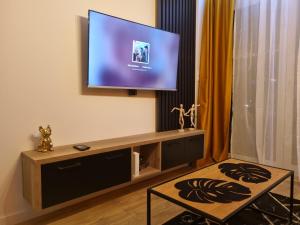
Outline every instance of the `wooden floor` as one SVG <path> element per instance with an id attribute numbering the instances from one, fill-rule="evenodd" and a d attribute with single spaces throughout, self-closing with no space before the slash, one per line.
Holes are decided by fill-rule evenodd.
<path id="1" fill-rule="evenodd" d="M 180 173 L 187 172 L 187 168 L 171 173 L 162 176 L 153 180 L 143 182 L 136 185 L 112 192 L 91 200 L 72 206 L 33 220 L 21 224 L 24 225 L 142 225 L 146 224 L 146 189 L 150 186 L 176 176 Z M 183 209 L 157 197 L 153 196 L 152 199 L 152 224 L 161 224 L 183 211 Z M 273 190 L 273 192 L 288 196 L 290 188 L 289 185 L 289 180 L 281 184 Z M 295 198 L 300 199 L 300 184 L 295 182 Z"/>

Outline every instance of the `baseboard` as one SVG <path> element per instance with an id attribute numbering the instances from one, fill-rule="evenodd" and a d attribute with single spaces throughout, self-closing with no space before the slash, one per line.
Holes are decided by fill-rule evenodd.
<path id="1" fill-rule="evenodd" d="M 57 208 L 53 209 L 47 209 L 39 211 L 32 210 L 29 208 L 28 210 L 24 210 L 13 213 L 9 215 L 7 215 L 0 217 L 0 225 L 16 225 L 32 219 L 48 214 L 57 210 Z"/>
<path id="2" fill-rule="evenodd" d="M 0 225 L 15 225 L 17 224 L 33 218 L 38 216 L 42 215 L 41 213 L 29 211 L 20 211 L 9 215 L 3 216 L 0 219 Z"/>

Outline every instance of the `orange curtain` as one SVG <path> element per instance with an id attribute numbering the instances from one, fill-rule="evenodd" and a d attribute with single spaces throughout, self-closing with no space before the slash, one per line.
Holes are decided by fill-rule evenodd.
<path id="1" fill-rule="evenodd" d="M 213 161 L 222 161 L 228 157 L 230 134 L 231 95 L 232 90 L 233 62 L 233 33 L 234 11 L 234 0 L 206 0 L 204 13 L 201 44 L 199 85 L 198 94 L 198 103 L 200 106 L 198 109 L 198 127 L 205 130 L 205 155 L 204 162 Z"/>

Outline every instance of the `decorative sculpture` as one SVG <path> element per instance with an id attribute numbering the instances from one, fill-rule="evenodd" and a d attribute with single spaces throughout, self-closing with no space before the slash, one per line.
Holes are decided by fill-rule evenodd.
<path id="1" fill-rule="evenodd" d="M 184 119 L 185 109 L 183 108 L 183 104 L 180 104 L 180 105 L 179 109 L 178 107 L 174 107 L 171 111 L 172 113 L 174 110 L 178 110 L 179 112 L 179 121 L 180 127 L 179 131 L 181 132 L 184 131 Z"/>
<path id="2" fill-rule="evenodd" d="M 223 163 L 218 166 L 218 167 L 222 173 L 224 173 L 226 176 L 238 181 L 242 180 L 243 182 L 250 183 L 258 183 L 265 182 L 272 178 L 272 175 L 270 171 L 260 166 L 248 163 Z"/>
<path id="3" fill-rule="evenodd" d="M 196 105 L 195 107 L 195 104 L 192 104 L 191 108 L 183 115 L 186 116 L 190 116 L 191 126 L 193 126 L 189 129 L 195 129 L 196 126 L 195 121 L 195 113 L 196 107 L 198 107 L 201 105 Z"/>
<path id="4" fill-rule="evenodd" d="M 40 145 L 39 145 L 37 150 L 38 152 L 42 152 L 53 151 L 53 145 L 52 141 L 50 137 L 52 132 L 50 127 L 48 124 L 47 128 L 43 128 L 42 126 L 39 127 L 40 135 L 41 133 Z"/>

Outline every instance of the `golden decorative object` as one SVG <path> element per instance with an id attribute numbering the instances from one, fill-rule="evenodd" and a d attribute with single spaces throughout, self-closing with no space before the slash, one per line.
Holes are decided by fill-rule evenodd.
<path id="1" fill-rule="evenodd" d="M 39 145 L 37 150 L 38 152 L 42 152 L 53 151 L 53 145 L 52 141 L 50 137 L 52 132 L 50 127 L 48 124 L 47 128 L 43 128 L 42 126 L 39 127 L 40 135 L 41 133 L 40 145 Z"/>

